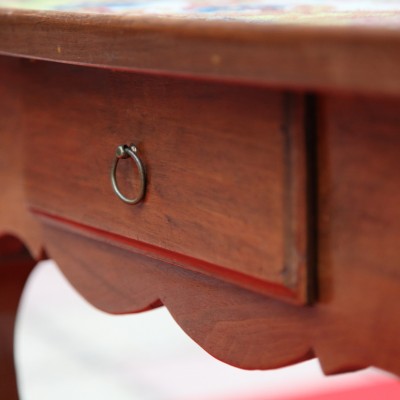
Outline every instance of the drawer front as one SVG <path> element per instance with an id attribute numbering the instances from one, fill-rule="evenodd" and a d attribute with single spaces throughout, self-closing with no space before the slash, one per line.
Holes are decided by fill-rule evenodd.
<path id="1" fill-rule="evenodd" d="M 28 193 L 31 209 L 49 220 L 59 221 L 69 227 L 173 264 L 207 273 L 271 295 L 302 303 L 307 299 L 307 253 L 305 147 L 302 99 L 300 95 L 291 95 L 258 87 L 147 75 L 38 62 L 26 64 L 25 127 L 29 140 L 29 157 L 27 161 Z M 147 173 L 147 189 L 144 201 L 136 205 L 127 205 L 117 198 L 111 187 L 110 170 L 117 145 L 135 143 Z M 130 160 L 120 160 L 117 176 L 122 192 L 132 197 L 137 189 L 133 183 L 137 177 Z"/>

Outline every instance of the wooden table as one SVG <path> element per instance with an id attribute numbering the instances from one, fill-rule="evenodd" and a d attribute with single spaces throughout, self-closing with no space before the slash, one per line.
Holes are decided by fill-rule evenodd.
<path id="1" fill-rule="evenodd" d="M 93 305 L 110 313 L 134 313 L 165 305 L 185 332 L 214 357 L 243 369 L 271 369 L 317 356 L 326 375 L 355 370 L 373 365 L 400 375 L 400 2 L 375 3 L 374 8 L 354 13 L 354 2 L 319 8 L 287 4 L 222 2 L 220 8 L 210 8 L 205 1 L 186 2 L 179 10 L 166 7 L 154 15 L 148 4 L 126 10 L 66 8 L 55 1 L 55 10 L 24 10 L 16 0 L 13 9 L 0 9 L 0 234 L 0 336 L 0 398 L 17 398 L 13 358 L 13 328 L 19 297 L 29 272 L 40 259 L 52 257 L 76 289 Z M 125 197 L 134 198 L 140 193 L 142 176 L 144 196 L 135 204 L 127 204 L 116 196 L 109 173 L 119 145 L 136 144 L 135 152 L 122 146 L 115 172 L 118 188 Z"/>

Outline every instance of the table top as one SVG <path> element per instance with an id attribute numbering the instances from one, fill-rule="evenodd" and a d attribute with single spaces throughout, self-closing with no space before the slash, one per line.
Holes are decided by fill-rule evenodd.
<path id="1" fill-rule="evenodd" d="M 133 71 L 255 83 L 294 90 L 365 92 L 387 94 L 398 94 L 400 89 L 400 0 L 373 1 L 369 0 L 324 2 L 320 0 L 288 0 L 281 2 L 271 0 L 247 1 L 224 0 L 215 5 L 206 0 L 152 0 L 148 1 L 64 0 L 6 0 L 0 9 L 0 54 Z"/>

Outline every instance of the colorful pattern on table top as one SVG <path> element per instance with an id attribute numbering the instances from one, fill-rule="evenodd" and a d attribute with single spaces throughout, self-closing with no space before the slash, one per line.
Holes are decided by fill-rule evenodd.
<path id="1" fill-rule="evenodd" d="M 2 0 L 0 6 L 20 9 L 47 10 L 116 14 L 140 15 L 187 18 L 238 20 L 266 23 L 278 23 L 330 25 L 361 25 L 400 26 L 400 0 L 338 0 L 334 1 L 314 0 L 247 0 L 223 0 L 217 1 L 203 0 L 67 0 Z"/>

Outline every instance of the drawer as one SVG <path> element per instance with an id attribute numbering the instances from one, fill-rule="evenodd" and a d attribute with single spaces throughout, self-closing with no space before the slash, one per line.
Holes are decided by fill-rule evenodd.
<path id="1" fill-rule="evenodd" d="M 211 275 L 269 295 L 300 303 L 307 302 L 307 251 L 308 247 L 306 167 L 303 97 L 254 86 L 112 71 L 40 62 L 25 64 L 27 78 L 25 128 L 28 132 L 27 189 L 31 209 L 46 222 L 58 223 L 81 234 L 87 234 L 160 260 Z M 117 145 L 135 143 L 146 170 L 147 188 L 144 200 L 136 205 L 127 205 L 116 196 L 111 187 L 110 170 Z M 117 177 L 122 191 L 132 197 L 137 189 L 134 164 L 128 160 L 120 160 Z"/>

